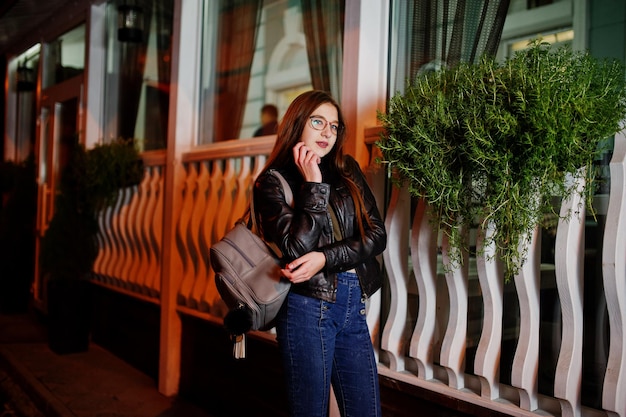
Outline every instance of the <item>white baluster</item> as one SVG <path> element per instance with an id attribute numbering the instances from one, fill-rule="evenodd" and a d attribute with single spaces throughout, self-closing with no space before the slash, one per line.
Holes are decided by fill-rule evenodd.
<path id="1" fill-rule="evenodd" d="M 573 196 L 562 204 L 557 231 L 555 251 L 556 255 L 555 262 L 557 288 L 561 303 L 563 329 L 561 346 L 556 369 L 554 392 L 554 396 L 560 400 L 563 417 L 579 417 L 581 413 L 580 392 L 582 372 L 583 318 L 583 299 L 582 295 L 584 248 L 584 203 L 580 194 L 576 191 Z M 584 185 L 584 180 L 579 176 L 575 184 L 577 191 L 581 190 Z M 571 214 L 568 220 L 562 219 Z"/>
<path id="2" fill-rule="evenodd" d="M 205 215 L 206 211 L 206 206 L 211 203 L 208 198 L 209 180 L 210 174 L 206 162 L 199 162 L 199 173 L 197 181 L 197 192 L 194 209 L 193 218 L 193 225 L 190 230 L 196 240 L 196 246 L 198 249 L 197 266 L 192 289 L 189 296 L 189 300 L 194 308 L 200 308 L 202 294 L 206 286 L 206 282 L 210 263 L 209 258 L 209 251 L 210 245 L 208 236 L 204 234 L 204 225 L 208 220 Z"/>
<path id="3" fill-rule="evenodd" d="M 236 178 L 235 160 L 230 158 L 225 161 L 224 173 L 222 177 L 221 191 L 218 207 L 218 211 L 215 220 L 214 232 L 216 233 L 216 239 L 221 239 L 233 226 L 231 216 L 233 205 L 233 196 L 232 191 L 235 190 L 237 177 Z"/>
<path id="4" fill-rule="evenodd" d="M 144 170 L 144 177 L 137 189 L 137 206 L 133 213 L 133 216 L 129 219 L 137 245 L 133 262 L 130 269 L 129 274 L 135 277 L 134 281 L 138 287 L 140 292 L 143 292 L 145 283 L 145 275 L 140 273 L 143 265 L 147 263 L 148 251 L 147 247 L 147 242 L 143 228 L 143 220 L 146 215 L 146 209 L 148 201 L 148 192 L 150 177 L 150 169 Z"/>
<path id="5" fill-rule="evenodd" d="M 466 346 L 468 299 L 468 258 L 467 253 L 463 253 L 463 261 L 462 266 L 446 271 L 445 275 L 449 296 L 449 316 L 446 330 L 442 344 L 440 356 L 440 364 L 446 368 L 448 376 L 448 386 L 459 390 L 465 387 L 464 364 Z M 448 238 L 444 235 L 442 242 L 442 253 L 445 266 L 450 264 L 449 252 L 450 248 Z"/>
<path id="6" fill-rule="evenodd" d="M 219 238 L 215 231 L 217 213 L 220 206 L 219 201 L 219 194 L 223 176 L 221 165 L 218 163 L 213 163 L 212 170 L 209 182 L 209 195 L 208 199 L 212 203 L 207 205 L 207 209 L 205 216 L 207 220 L 204 225 L 204 231 L 205 237 L 209 239 L 209 244 L 216 242 Z M 207 284 L 202 297 L 201 307 L 215 316 L 221 317 L 226 314 L 227 309 L 220 297 L 215 284 L 215 273 L 211 267 L 207 280 Z"/>
<path id="7" fill-rule="evenodd" d="M 407 288 L 406 283 L 408 279 L 408 222 L 410 207 L 410 200 L 407 187 L 394 187 L 385 222 L 388 238 L 387 248 L 384 253 L 385 266 L 389 279 L 390 300 L 388 317 L 382 333 L 381 349 L 387 352 L 389 356 L 390 368 L 395 371 L 404 371 L 404 347 L 403 336 L 406 323 L 407 311 Z"/>
<path id="8" fill-rule="evenodd" d="M 604 288 L 607 304 L 610 328 L 609 339 L 610 346 L 603 386 L 602 406 L 610 416 L 626 417 L 626 192 L 626 137 L 623 130 L 615 136 L 615 142 L 613 154 L 610 164 L 610 174 L 611 186 L 606 223 L 603 247 L 603 264 Z"/>
<path id="9" fill-rule="evenodd" d="M 495 227 L 492 221 L 487 223 L 486 228 L 479 230 L 477 245 L 478 254 L 476 259 L 479 282 L 481 287 L 483 299 L 483 327 L 475 358 L 474 370 L 481 383 L 481 397 L 489 399 L 495 399 L 499 397 L 499 368 L 501 352 L 502 334 L 503 300 L 503 276 L 501 264 L 498 259 L 495 242 L 490 240 L 493 236 Z M 485 246 L 485 241 L 490 243 Z"/>
<path id="10" fill-rule="evenodd" d="M 112 205 L 111 214 L 111 221 L 110 226 L 114 244 L 113 249 L 113 256 L 110 265 L 109 274 L 116 284 L 128 290 L 128 286 L 120 275 L 119 271 L 124 249 L 124 242 L 121 234 L 119 220 L 119 213 L 124 202 L 123 199 L 123 195 L 122 191 L 118 191 L 115 201 Z"/>
<path id="11" fill-rule="evenodd" d="M 99 232 L 97 236 L 98 246 L 99 250 L 94 265 L 93 270 L 96 275 L 95 279 L 102 282 L 106 280 L 104 273 L 105 261 L 110 249 L 110 242 L 109 240 L 106 222 L 105 210 L 100 210 L 97 215 L 97 219 L 99 227 Z"/>
<path id="12" fill-rule="evenodd" d="M 148 276 L 150 280 L 148 287 L 150 290 L 150 294 L 156 297 L 160 295 L 161 281 L 161 272 L 162 258 L 161 260 L 163 241 L 163 221 L 164 199 L 164 177 L 160 169 L 155 171 L 154 192 L 154 197 L 156 201 L 154 208 L 150 226 L 150 238 L 153 255 L 150 265 Z M 174 192 L 178 192 L 182 185 L 176 183 Z"/>
<path id="13" fill-rule="evenodd" d="M 417 318 L 410 345 L 410 356 L 416 359 L 419 377 L 426 380 L 432 379 L 434 371 L 433 366 L 433 348 L 435 332 L 437 308 L 436 304 L 437 298 L 437 232 L 434 228 L 428 211 L 428 207 L 423 199 L 419 199 L 417 208 L 414 216 L 411 237 L 411 254 L 419 298 L 419 308 Z"/>
<path id="14" fill-rule="evenodd" d="M 122 273 L 135 290 L 140 289 L 137 283 L 138 277 L 134 274 L 132 274 L 132 269 L 134 262 L 140 255 L 140 251 L 138 237 L 135 232 L 136 213 L 139 205 L 139 201 L 138 186 L 132 186 L 125 189 L 129 196 L 129 201 L 126 212 L 126 216 L 124 224 L 124 233 L 126 237 L 127 245 L 127 254 L 122 269 Z"/>
<path id="15" fill-rule="evenodd" d="M 374 146 L 371 149 L 370 160 L 365 172 L 365 176 L 375 198 L 381 215 L 382 215 L 385 202 L 387 180 L 386 175 L 386 169 L 376 162 L 376 158 L 383 155 L 378 147 Z M 379 360 L 380 347 L 379 343 L 381 330 L 381 322 L 380 318 L 382 302 L 382 291 L 376 291 L 367 301 L 366 306 L 367 314 L 366 318 L 372 341 L 376 360 Z M 381 255 L 378 260 L 382 263 L 384 257 Z"/>
<path id="16" fill-rule="evenodd" d="M 205 195 L 206 191 L 200 177 L 203 171 L 202 164 L 194 163 L 195 177 L 193 198 L 191 202 L 189 221 L 187 227 L 185 242 L 188 248 L 190 261 L 193 266 L 190 270 L 190 286 L 186 295 L 186 305 L 192 308 L 198 308 L 198 302 L 193 296 L 193 289 L 197 284 L 198 276 L 206 277 L 206 272 L 203 267 L 199 236 L 200 228 L 204 213 L 206 199 Z"/>
<path id="17" fill-rule="evenodd" d="M 159 190 L 162 179 L 159 174 L 159 170 L 155 168 L 151 168 L 150 177 L 146 191 L 146 205 L 145 214 L 142 220 L 142 232 L 146 256 L 143 264 L 138 274 L 143 277 L 144 286 L 148 294 L 152 294 L 154 286 L 153 282 L 160 279 L 157 274 L 160 251 L 159 247 L 156 241 L 156 234 L 154 229 L 156 213 L 159 205 Z"/>
<path id="18" fill-rule="evenodd" d="M 249 192 L 251 184 L 251 157 L 244 157 L 239 161 L 240 163 L 239 172 L 237 173 L 235 181 L 236 185 L 236 193 L 233 198 L 232 208 L 229 212 L 229 223 L 231 228 L 241 217 L 245 212 L 249 204 Z"/>
<path id="19" fill-rule="evenodd" d="M 512 366 L 512 385 L 519 388 L 520 402 L 520 408 L 530 411 L 538 409 L 538 373 L 540 318 L 540 251 L 541 247 L 539 238 L 540 230 L 538 226 L 533 231 L 529 245 L 526 260 L 520 271 L 514 278 L 518 296 L 520 312 L 519 333 L 518 342 Z M 520 252 L 524 251 L 520 247 Z"/>
<path id="20" fill-rule="evenodd" d="M 186 164 L 185 170 L 186 176 L 184 180 L 184 188 L 180 215 L 178 217 L 178 222 L 176 230 L 176 240 L 178 241 L 179 255 L 182 262 L 182 276 L 178 296 L 178 302 L 190 306 L 189 295 L 193 286 L 195 274 L 195 267 L 193 263 L 192 252 L 196 249 L 190 246 L 189 232 L 194 233 L 190 229 L 191 218 L 193 213 L 194 199 L 197 183 L 197 171 L 194 163 Z"/>
<path id="21" fill-rule="evenodd" d="M 132 284 L 129 280 L 129 278 L 124 272 L 124 267 L 128 258 L 131 257 L 129 239 L 127 232 L 128 212 L 128 208 L 132 194 L 130 188 L 120 189 L 118 193 L 118 200 L 116 216 L 116 220 L 118 233 L 118 237 L 120 244 L 120 249 L 118 253 L 118 258 L 115 272 L 117 277 L 125 284 L 125 288 L 132 289 Z"/>
<path id="22" fill-rule="evenodd" d="M 115 285 L 118 284 L 114 276 L 114 266 L 116 258 L 116 249 L 118 244 L 116 235 L 114 231 L 114 205 L 105 207 L 104 212 L 104 220 L 105 228 L 109 243 L 108 250 L 105 259 L 103 260 L 104 274 L 107 283 Z"/>

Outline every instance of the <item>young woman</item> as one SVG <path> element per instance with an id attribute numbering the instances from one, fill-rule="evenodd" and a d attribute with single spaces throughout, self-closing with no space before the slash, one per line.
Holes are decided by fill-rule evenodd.
<path id="1" fill-rule="evenodd" d="M 342 152 L 345 139 L 344 120 L 339 106 L 330 95 L 321 91 L 309 91 L 298 96 L 286 111 L 278 130 L 276 143 L 263 173 L 256 179 L 253 195 L 258 222 L 265 239 L 278 245 L 284 256 L 283 274 L 293 285 L 276 321 L 277 338 L 285 370 L 291 416 L 327 416 L 331 381 L 342 417 L 381 416 L 377 368 L 365 314 L 365 300 L 381 287 L 381 273 L 376 257 L 386 248 L 386 232 L 374 198 L 356 161 Z M 294 196 L 293 205 L 287 204 L 279 180 L 267 173 L 270 168 L 279 171 L 290 185 Z"/>

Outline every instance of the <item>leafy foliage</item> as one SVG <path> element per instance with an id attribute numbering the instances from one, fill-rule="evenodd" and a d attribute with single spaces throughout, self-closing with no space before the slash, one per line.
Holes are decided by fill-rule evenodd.
<path id="1" fill-rule="evenodd" d="M 94 206 L 105 206 L 113 203 L 119 189 L 138 184 L 143 176 L 143 167 L 139 154 L 132 141 L 120 139 L 110 143 L 97 145 L 87 152 L 86 177 L 89 182 L 87 186 L 90 194 L 94 200 Z"/>
<path id="2" fill-rule="evenodd" d="M 515 275 L 523 263 L 526 253 L 517 249 L 524 246 L 532 231 L 546 214 L 552 212 L 551 197 L 570 198 L 575 191 L 565 175 L 585 177 L 588 204 L 592 193 L 594 175 L 593 162 L 603 151 L 604 139 L 621 129 L 626 110 L 626 95 L 623 64 L 599 60 L 586 53 L 573 51 L 566 47 L 550 50 L 550 45 L 537 40 L 502 64 L 488 57 L 475 64 L 466 63 L 421 76 L 407 83 L 406 91 L 391 98 L 386 114 L 378 113 L 386 131 L 377 143 L 385 160 L 408 185 L 411 194 L 425 199 L 431 208 L 433 216 L 449 239 L 452 255 L 450 267 L 457 267 L 462 260 L 461 253 L 469 245 L 464 231 L 479 221 L 483 228 L 492 221 L 496 231 L 484 244 L 495 243 L 504 265 L 507 280 Z"/>

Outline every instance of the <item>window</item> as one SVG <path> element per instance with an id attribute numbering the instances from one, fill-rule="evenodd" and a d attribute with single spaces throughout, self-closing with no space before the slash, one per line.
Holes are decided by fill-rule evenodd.
<path id="1" fill-rule="evenodd" d="M 406 81 L 425 71 L 432 71 L 445 66 L 453 66 L 461 62 L 475 62 L 484 54 L 495 55 L 500 39 L 508 5 L 507 1 L 484 2 L 480 1 L 457 2 L 450 5 L 446 2 L 427 2 L 412 0 L 412 1 L 392 1 L 392 17 L 390 43 L 390 94 L 403 90 Z"/>
<path id="2" fill-rule="evenodd" d="M 171 61 L 171 45 L 173 6 L 173 0 L 167 0 L 156 2 L 139 0 L 135 2 L 108 2 L 107 7 L 107 48 L 104 109 L 104 134 L 106 140 L 121 138 L 135 140 L 141 151 L 166 148 L 168 126 Z"/>
<path id="3" fill-rule="evenodd" d="M 267 103 L 276 104 L 281 116 L 293 98 L 301 92 L 313 88 L 323 89 L 331 92 L 336 98 L 340 100 L 344 5 L 343 1 L 330 4 L 308 0 L 241 0 L 233 1 L 221 0 L 213 2 L 204 2 L 203 18 L 200 111 L 200 143 L 209 143 L 231 139 L 251 137 L 260 122 L 259 118 L 261 107 Z"/>
<path id="4" fill-rule="evenodd" d="M 577 13 L 583 10 L 578 10 L 574 4 L 574 0 L 542 1 L 529 2 L 518 0 L 513 0 L 509 8 L 498 53 L 498 59 L 503 60 L 512 56 L 515 51 L 526 48 L 529 41 L 541 37 L 555 47 L 568 44 L 574 49 L 581 49 L 581 39 L 575 39 L 575 31 L 583 28 L 576 28 L 573 15 L 575 9 Z"/>
<path id="5" fill-rule="evenodd" d="M 58 37 L 54 41 L 44 44 L 44 64 L 42 78 L 42 88 L 47 88 L 82 74 L 85 66 L 85 25 L 83 24 Z"/>
<path id="6" fill-rule="evenodd" d="M 36 90 L 38 78 L 41 45 L 38 44 L 9 61 L 8 68 L 8 83 L 6 117 L 6 137 L 8 142 L 4 145 L 7 159 L 18 161 L 24 161 L 33 150 L 35 142 L 36 114 Z"/>

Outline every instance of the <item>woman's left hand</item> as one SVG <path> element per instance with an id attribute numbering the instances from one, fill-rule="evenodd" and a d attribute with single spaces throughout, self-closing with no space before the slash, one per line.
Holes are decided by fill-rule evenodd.
<path id="1" fill-rule="evenodd" d="M 290 263 L 283 269 L 281 269 L 283 275 L 292 283 L 300 283 L 308 280 L 325 266 L 326 260 L 324 253 L 314 251 L 306 254 L 296 259 Z"/>

